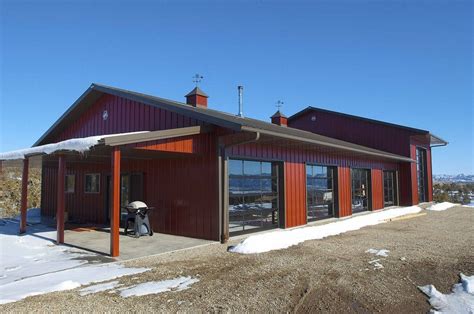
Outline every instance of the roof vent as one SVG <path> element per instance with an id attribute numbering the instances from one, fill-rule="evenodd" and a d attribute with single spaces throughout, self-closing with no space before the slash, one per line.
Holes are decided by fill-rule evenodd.
<path id="1" fill-rule="evenodd" d="M 198 87 L 196 86 L 193 90 L 186 95 L 185 94 L 186 99 L 186 103 L 195 107 L 207 108 L 208 104 L 207 103 L 207 99 L 209 96 L 205 93 Z"/>
<path id="2" fill-rule="evenodd" d="M 278 110 L 272 117 L 271 115 L 271 121 L 274 125 L 275 124 L 282 126 L 287 127 L 288 123 L 288 121 L 287 123 L 288 118 Z"/>
<path id="3" fill-rule="evenodd" d="M 238 86 L 238 101 L 239 111 L 238 115 L 239 117 L 243 117 L 243 86 Z"/>

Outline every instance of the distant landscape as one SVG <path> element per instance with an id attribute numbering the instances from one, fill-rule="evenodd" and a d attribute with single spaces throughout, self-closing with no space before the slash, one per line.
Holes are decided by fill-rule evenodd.
<path id="1" fill-rule="evenodd" d="M 465 204 L 474 204 L 474 175 L 456 174 L 458 175 L 433 175 L 433 195 L 434 201 L 439 202 L 449 201 L 449 202 Z"/>

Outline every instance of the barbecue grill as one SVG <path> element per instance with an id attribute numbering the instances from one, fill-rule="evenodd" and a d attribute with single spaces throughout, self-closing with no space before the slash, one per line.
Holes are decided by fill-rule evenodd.
<path id="1" fill-rule="evenodd" d="M 143 235 L 153 236 L 153 231 L 150 225 L 148 216 L 148 212 L 154 208 L 152 207 L 148 207 L 144 202 L 140 201 L 133 201 L 124 207 L 127 211 L 127 215 L 125 223 L 125 235 L 128 235 L 128 229 L 131 225 L 133 229 L 133 236 L 137 238 Z"/>

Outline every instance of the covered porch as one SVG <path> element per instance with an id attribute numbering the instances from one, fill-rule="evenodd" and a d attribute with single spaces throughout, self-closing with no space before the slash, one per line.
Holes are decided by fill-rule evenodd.
<path id="1" fill-rule="evenodd" d="M 23 164 L 20 234 L 25 233 L 27 228 L 28 165 L 31 158 L 41 156 L 43 166 L 42 215 L 56 226 L 56 243 L 80 248 L 124 259 L 156 254 L 207 244 L 220 237 L 204 226 L 206 222 L 196 225 L 195 216 L 186 215 L 192 203 L 185 196 L 188 184 L 180 184 L 181 180 L 190 180 L 180 175 L 193 165 L 200 164 L 207 158 L 202 152 L 207 131 L 202 126 L 147 132 L 140 132 L 93 137 L 92 145 L 81 151 L 76 144 L 70 145 L 71 140 L 55 143 L 54 151 L 45 152 L 41 147 L 36 147 L 19 154 Z M 155 235 L 136 238 L 124 234 L 124 219 L 126 215 L 123 206 L 134 200 L 144 201 L 147 205 L 154 208 L 150 213 L 151 225 Z M 130 185 L 132 174 L 139 174 L 134 185 Z M 85 178 L 88 174 L 96 175 L 95 183 Z M 129 192 L 132 186 L 136 190 L 134 196 Z M 129 184 L 124 186 L 125 176 L 128 178 Z M 90 188 L 91 184 L 98 184 L 97 189 Z M 210 217 L 205 211 L 202 215 Z"/>

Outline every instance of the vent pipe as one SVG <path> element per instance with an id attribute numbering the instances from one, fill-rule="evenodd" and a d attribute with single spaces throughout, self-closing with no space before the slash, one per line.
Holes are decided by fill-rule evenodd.
<path id="1" fill-rule="evenodd" d="M 243 117 L 243 86 L 238 86 L 238 99 L 239 111 L 238 115 L 239 117 Z"/>

